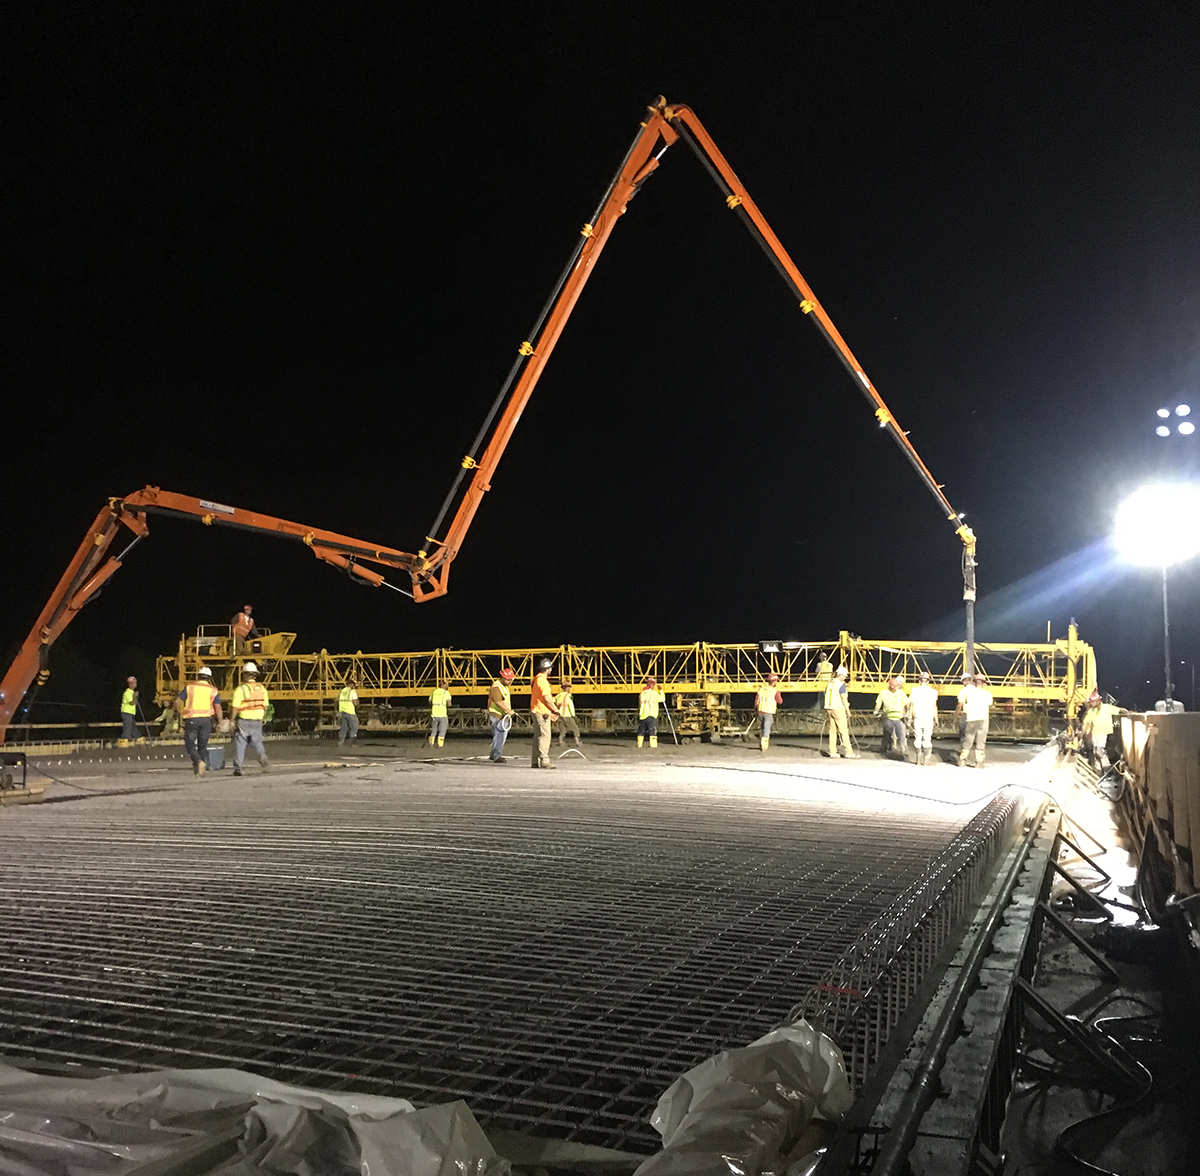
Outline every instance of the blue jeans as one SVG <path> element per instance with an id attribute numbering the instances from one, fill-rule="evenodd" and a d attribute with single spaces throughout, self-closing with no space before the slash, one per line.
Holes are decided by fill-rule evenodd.
<path id="1" fill-rule="evenodd" d="M 268 763 L 262 736 L 263 720 L 251 720 L 238 718 L 233 738 L 233 769 L 239 772 L 243 766 L 247 742 L 252 747 L 261 765 Z"/>
<path id="2" fill-rule="evenodd" d="M 359 721 L 356 713 L 340 712 L 339 717 L 339 729 L 338 742 L 340 747 L 348 737 L 351 741 L 356 740 L 359 727 Z"/>
<path id="3" fill-rule="evenodd" d="M 184 731 L 185 749 L 195 769 L 198 773 L 200 763 L 208 764 L 208 744 L 212 729 L 212 717 L 193 717 L 184 720 Z"/>
<path id="4" fill-rule="evenodd" d="M 490 720 L 492 735 L 492 746 L 490 758 L 495 761 L 503 758 L 502 754 L 508 731 L 504 725 L 506 716 L 497 716 L 491 715 Z"/>
<path id="5" fill-rule="evenodd" d="M 122 731 L 121 738 L 127 740 L 136 740 L 138 737 L 135 714 L 122 712 Z"/>

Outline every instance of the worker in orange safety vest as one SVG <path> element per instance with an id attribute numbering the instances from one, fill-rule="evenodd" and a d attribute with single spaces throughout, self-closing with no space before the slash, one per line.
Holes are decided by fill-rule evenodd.
<path id="1" fill-rule="evenodd" d="M 772 672 L 768 674 L 765 685 L 759 688 L 755 696 L 755 709 L 760 725 L 760 750 L 765 753 L 769 746 L 771 732 L 778 706 L 782 704 L 782 696 L 777 687 L 778 675 Z"/>
<path id="2" fill-rule="evenodd" d="M 175 705 L 183 721 L 185 748 L 193 764 L 194 774 L 198 776 L 208 771 L 208 744 L 213 728 L 214 717 L 219 725 L 223 720 L 222 706 L 219 694 L 212 680 L 212 672 L 206 665 L 198 670 L 196 680 L 187 684 L 177 697 Z"/>
<path id="3" fill-rule="evenodd" d="M 530 706 L 534 725 L 531 768 L 558 768 L 550 758 L 551 724 L 559 720 L 560 712 L 553 698 L 548 676 L 553 663 L 549 658 L 543 657 L 537 662 L 537 673 L 532 683 Z"/>
<path id="4" fill-rule="evenodd" d="M 258 632 L 251 616 L 252 606 L 248 604 L 243 606 L 243 610 L 232 618 L 231 627 L 234 640 L 235 654 L 239 655 L 245 653 L 248 638 Z"/>

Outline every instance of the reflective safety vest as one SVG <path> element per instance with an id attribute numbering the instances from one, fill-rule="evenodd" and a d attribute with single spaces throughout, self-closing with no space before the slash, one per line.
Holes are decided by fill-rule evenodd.
<path id="1" fill-rule="evenodd" d="M 502 682 L 497 680 L 492 683 L 492 692 L 499 691 L 505 706 L 509 706 L 510 700 L 510 689 Z M 488 714 L 497 717 L 504 717 L 508 712 L 495 700 L 489 694 Z"/>
<path id="2" fill-rule="evenodd" d="M 881 711 L 886 719 L 895 720 L 903 718 L 908 705 L 908 696 L 903 690 L 885 688 L 878 696 L 876 703 L 876 709 Z"/>
<path id="3" fill-rule="evenodd" d="M 562 692 L 556 696 L 555 702 L 561 714 L 565 717 L 574 717 L 576 713 L 572 692 Z"/>
<path id="4" fill-rule="evenodd" d="M 846 686 L 844 681 L 840 676 L 829 682 L 825 689 L 823 706 L 827 710 L 848 710 L 846 699 Z"/>
<path id="5" fill-rule="evenodd" d="M 352 715 L 356 714 L 356 708 L 355 704 L 358 697 L 356 690 L 352 687 L 347 686 L 340 691 L 338 698 L 338 712 Z"/>
<path id="6" fill-rule="evenodd" d="M 182 717 L 186 719 L 212 716 L 215 711 L 215 705 L 219 700 L 219 693 L 215 686 L 208 683 L 195 683 L 186 685 Z"/>
<path id="7" fill-rule="evenodd" d="M 660 691 L 647 688 L 642 691 L 639 698 L 639 720 L 658 717 L 660 704 L 665 704 L 665 697 Z"/>
<path id="8" fill-rule="evenodd" d="M 128 688 L 123 692 L 120 710 L 122 714 L 136 714 L 136 697 L 135 692 L 132 688 Z"/>
<path id="9" fill-rule="evenodd" d="M 755 700 L 756 710 L 761 714 L 776 714 L 778 693 L 776 686 L 766 685 L 758 689 Z"/>
<path id="10" fill-rule="evenodd" d="M 447 708 L 453 697 L 447 689 L 437 688 L 430 694 L 431 710 L 431 717 L 447 717 Z"/>
<path id="11" fill-rule="evenodd" d="M 1098 738 L 1106 740 L 1114 731 L 1114 717 L 1120 713 L 1120 708 L 1106 703 L 1101 703 L 1097 708 L 1093 722 L 1092 733 L 1094 739 Z"/>
<path id="12" fill-rule="evenodd" d="M 248 720 L 264 720 L 269 699 L 265 687 L 256 682 L 241 684 L 235 689 L 231 704 L 236 716 Z"/>
<path id="13" fill-rule="evenodd" d="M 253 619 L 244 612 L 240 612 L 232 619 L 231 626 L 235 636 L 245 638 L 254 626 Z"/>

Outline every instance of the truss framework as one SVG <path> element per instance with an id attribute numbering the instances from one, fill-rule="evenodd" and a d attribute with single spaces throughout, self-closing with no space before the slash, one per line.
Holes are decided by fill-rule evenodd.
<path id="1" fill-rule="evenodd" d="M 441 679 L 456 696 L 484 696 L 502 666 L 514 669 L 514 693 L 529 689 L 535 658 L 548 654 L 555 662 L 554 676 L 571 678 L 576 696 L 637 694 L 650 674 L 667 693 L 692 694 L 752 693 L 774 671 L 782 693 L 818 693 L 840 665 L 848 667 L 850 693 L 873 695 L 883 688 L 890 674 L 904 674 L 911 685 L 922 670 L 928 671 L 940 695 L 954 697 L 960 688 L 966 648 L 962 642 L 877 641 L 858 638 L 845 631 L 829 641 L 589 647 L 568 645 L 536 649 L 437 650 L 393 653 L 291 654 L 292 634 L 273 634 L 265 651 L 234 655 L 231 642 L 213 641 L 211 626 L 201 636 L 181 639 L 176 655 L 157 658 L 157 699 L 166 704 L 202 663 L 212 669 L 217 683 L 230 690 L 240 679 L 240 665 L 253 658 L 258 664 L 273 701 L 331 703 L 353 676 L 363 701 L 425 698 Z M 1095 653 L 1071 625 L 1067 638 L 1041 644 L 993 643 L 975 645 L 976 666 L 987 675 L 989 688 L 999 705 L 1074 713 L 1097 682 Z"/>

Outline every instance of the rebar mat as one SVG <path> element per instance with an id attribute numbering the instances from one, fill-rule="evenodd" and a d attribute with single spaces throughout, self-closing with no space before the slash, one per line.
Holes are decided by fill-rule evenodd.
<path id="1" fill-rule="evenodd" d="M 463 1098 L 483 1124 L 637 1151 L 654 1151 L 659 1140 L 647 1121 L 657 1098 L 681 1072 L 722 1048 L 744 1044 L 779 1022 L 868 925 L 909 887 L 976 809 L 899 803 L 871 794 L 704 769 L 577 765 L 554 774 L 467 764 L 202 780 L 183 789 L 5 811 L 0 832 L 0 1052 L 119 1068 L 236 1065 L 287 1081 L 408 1097 L 421 1104 Z"/>

